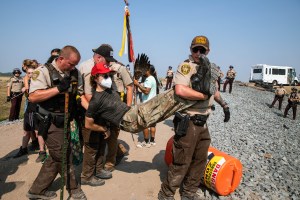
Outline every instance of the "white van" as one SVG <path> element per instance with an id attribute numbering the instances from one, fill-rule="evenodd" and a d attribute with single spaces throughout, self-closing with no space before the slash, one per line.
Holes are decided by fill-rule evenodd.
<path id="1" fill-rule="evenodd" d="M 263 64 L 258 64 L 251 67 L 251 70 L 249 82 L 255 82 L 260 83 L 277 85 L 278 84 L 286 84 L 297 85 L 299 82 L 298 77 L 297 79 L 295 68 L 287 66 L 274 66 Z"/>

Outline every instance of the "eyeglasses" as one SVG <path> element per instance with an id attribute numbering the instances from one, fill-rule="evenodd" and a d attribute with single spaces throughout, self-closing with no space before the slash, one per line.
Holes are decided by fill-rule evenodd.
<path id="1" fill-rule="evenodd" d="M 206 50 L 205 48 L 200 46 L 201 47 L 196 47 L 192 48 L 192 52 L 194 53 L 198 53 L 200 51 L 201 54 L 205 54 Z"/>

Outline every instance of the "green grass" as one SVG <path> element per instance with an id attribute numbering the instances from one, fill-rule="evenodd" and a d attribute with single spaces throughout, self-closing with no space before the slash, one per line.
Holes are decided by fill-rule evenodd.
<path id="1" fill-rule="evenodd" d="M 10 111 L 11 104 L 10 102 L 6 102 L 7 96 L 7 81 L 8 81 L 10 77 L 0 77 L 0 112 L 0 121 L 2 121 L 8 119 Z M 23 96 L 22 104 L 20 112 L 20 118 L 23 118 L 24 114 L 24 109 L 25 97 Z"/>

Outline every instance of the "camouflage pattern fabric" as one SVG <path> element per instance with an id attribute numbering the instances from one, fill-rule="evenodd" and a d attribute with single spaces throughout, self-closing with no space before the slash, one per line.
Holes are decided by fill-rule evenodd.
<path id="1" fill-rule="evenodd" d="M 217 82 L 219 75 L 220 77 L 220 71 L 218 69 L 216 64 L 215 63 L 211 63 L 211 68 L 210 66 L 211 73 L 211 77 L 210 90 L 210 94 L 214 95 L 217 90 L 217 89 L 216 80 Z"/>
<path id="2" fill-rule="evenodd" d="M 128 132 L 136 133 L 151 125 L 162 121 L 174 114 L 176 111 L 180 111 L 185 109 L 195 104 L 197 101 L 191 101 L 183 99 L 175 95 L 174 88 L 167 91 L 156 96 L 149 101 L 145 103 L 138 105 L 134 106 L 123 116 L 123 120 L 121 123 L 121 129 Z"/>

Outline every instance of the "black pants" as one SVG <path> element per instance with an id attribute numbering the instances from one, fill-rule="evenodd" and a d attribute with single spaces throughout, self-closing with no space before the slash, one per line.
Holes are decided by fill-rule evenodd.
<path id="1" fill-rule="evenodd" d="M 275 95 L 274 99 L 270 107 L 273 107 L 278 99 L 279 104 L 279 108 L 277 109 L 281 110 L 283 98 L 284 98 L 284 95 L 278 96 L 280 95 Z"/>
<path id="2" fill-rule="evenodd" d="M 297 119 L 296 118 L 297 108 L 297 104 L 293 104 L 289 103 L 288 104 L 285 109 L 284 113 L 284 117 L 286 117 L 290 108 L 292 108 L 293 112 L 293 120 Z"/>
<path id="3" fill-rule="evenodd" d="M 173 77 L 167 77 L 166 87 L 165 90 L 167 90 L 171 88 L 172 84 Z"/>
<path id="4" fill-rule="evenodd" d="M 228 83 L 229 83 L 229 93 L 233 92 L 232 91 L 232 86 L 234 79 L 230 78 L 228 80 L 227 78 L 223 86 L 223 92 L 226 92 L 226 88 Z"/>

